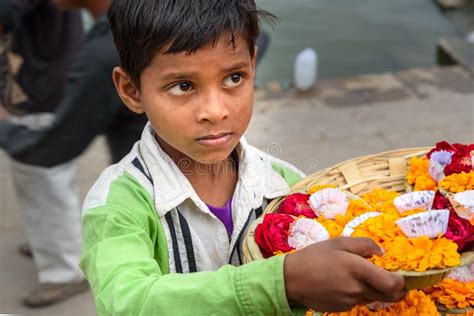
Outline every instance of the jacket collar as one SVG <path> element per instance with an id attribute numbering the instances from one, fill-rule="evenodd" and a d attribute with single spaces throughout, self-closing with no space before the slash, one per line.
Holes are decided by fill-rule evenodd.
<path id="1" fill-rule="evenodd" d="M 156 211 L 160 217 L 164 216 L 167 212 L 175 208 L 181 204 L 187 199 L 191 199 L 200 210 L 206 213 L 210 212 L 208 208 L 203 201 L 199 198 L 191 184 L 183 174 L 175 163 L 163 150 L 155 139 L 155 133 L 149 122 L 144 130 L 139 148 L 140 153 L 147 167 L 153 182 L 153 191 Z M 289 190 L 289 186 L 283 178 L 273 170 L 271 162 L 258 155 L 258 150 L 248 144 L 243 136 L 236 148 L 239 160 L 239 177 L 237 185 L 242 190 L 238 190 L 241 196 L 237 197 L 245 207 L 256 208 L 261 206 L 264 198 L 271 199 L 288 194 Z"/>

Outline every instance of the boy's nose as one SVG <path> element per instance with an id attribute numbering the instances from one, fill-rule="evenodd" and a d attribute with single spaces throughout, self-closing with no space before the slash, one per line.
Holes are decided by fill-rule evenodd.
<path id="1" fill-rule="evenodd" d="M 229 112 L 226 98 L 222 92 L 216 91 L 210 91 L 206 93 L 200 101 L 198 115 L 198 122 L 205 122 L 216 123 L 225 119 L 229 116 Z"/>

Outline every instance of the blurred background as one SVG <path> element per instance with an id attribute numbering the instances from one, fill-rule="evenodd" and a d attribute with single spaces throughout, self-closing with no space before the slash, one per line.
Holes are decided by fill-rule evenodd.
<path id="1" fill-rule="evenodd" d="M 473 143 L 474 136 L 474 2 L 467 0 L 257 0 L 258 5 L 279 17 L 279 22 L 273 27 L 265 26 L 270 40 L 257 71 L 254 118 L 246 136 L 250 143 L 280 158 L 289 160 L 307 173 L 312 173 L 341 161 L 363 155 L 402 148 L 422 146 L 434 146 L 437 141 L 446 140 L 452 142 Z M 26 240 L 22 222 L 22 214 L 14 191 L 7 156 L 0 150 L 0 314 L 43 315 L 96 315 L 90 291 L 53 306 L 40 309 L 30 309 L 22 306 L 20 297 L 36 283 L 36 271 L 32 261 L 17 254 L 18 245 Z M 104 137 L 98 137 L 78 161 L 79 170 L 77 179 L 82 199 L 100 173 L 110 163 Z M 308 68 L 311 88 L 297 89 L 295 85 L 295 57 L 306 47 L 311 47 L 317 56 L 315 68 Z M 89 14 L 83 12 L 84 26 L 87 31 L 94 23 Z"/>
<path id="2" fill-rule="evenodd" d="M 257 4 L 282 18 L 273 30 L 267 27 L 271 35 L 271 50 L 263 61 L 258 74 L 260 81 L 291 78 L 293 74 L 293 65 L 292 61 L 298 52 L 309 46 L 317 51 L 320 63 L 319 78 L 329 78 L 359 74 L 398 71 L 415 67 L 428 67 L 436 65 L 435 50 L 438 38 L 455 36 L 458 32 L 455 26 L 446 15 L 442 13 L 432 0 L 366 0 L 353 2 L 324 0 L 323 1 L 307 0 L 288 1 L 282 0 L 257 0 Z"/>

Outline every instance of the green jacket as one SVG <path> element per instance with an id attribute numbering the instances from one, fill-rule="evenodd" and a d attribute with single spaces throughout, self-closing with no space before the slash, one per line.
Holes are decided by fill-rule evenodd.
<path id="1" fill-rule="evenodd" d="M 284 255 L 243 265 L 240 246 L 246 229 L 253 220 L 258 217 L 269 200 L 287 194 L 290 186 L 300 179 L 303 174 L 293 167 L 258 150 L 242 140 L 237 149 L 239 157 L 239 177 L 232 204 L 234 228 L 230 241 L 224 226 L 199 198 L 185 177 L 154 140 L 151 127 L 147 126 L 141 140 L 121 162 L 106 169 L 90 191 L 84 205 L 84 242 L 83 255 L 80 264 L 91 286 L 99 315 L 293 315 L 286 298 L 283 271 Z"/>

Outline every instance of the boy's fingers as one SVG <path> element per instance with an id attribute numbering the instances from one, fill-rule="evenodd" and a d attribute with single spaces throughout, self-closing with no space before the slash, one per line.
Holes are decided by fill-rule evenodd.
<path id="1" fill-rule="evenodd" d="M 397 301 L 403 298 L 406 293 L 404 289 L 405 283 L 404 278 L 401 276 L 378 267 L 370 262 L 365 260 L 358 260 L 357 265 L 357 273 L 359 278 L 367 283 L 367 284 L 380 293 L 387 299 L 382 301 L 389 301 L 387 302 Z"/>
<path id="2" fill-rule="evenodd" d="M 354 269 L 357 278 L 368 285 L 373 290 L 372 297 L 367 297 L 367 299 L 372 299 L 387 302 L 395 302 L 400 300 L 406 295 L 406 291 L 404 289 L 405 282 L 402 276 L 390 272 L 378 267 L 369 261 L 360 257 L 367 258 L 373 255 L 383 255 L 383 251 L 371 238 L 360 238 L 342 237 L 335 240 L 339 250 L 345 251 L 354 254 L 352 266 Z"/>
<path id="3" fill-rule="evenodd" d="M 372 239 L 368 238 L 339 237 L 334 241 L 338 244 L 338 249 L 349 252 L 356 255 L 366 258 L 370 257 L 374 255 L 383 256 L 383 251 Z"/>
<path id="4" fill-rule="evenodd" d="M 364 295 L 364 299 L 368 300 L 371 302 L 393 302 L 393 303 L 397 302 L 401 300 L 406 296 L 407 292 L 404 290 L 401 291 L 396 293 L 392 293 L 389 295 L 379 292 L 375 289 L 371 288 L 371 290 L 368 290 L 366 295 Z"/>
<path id="5" fill-rule="evenodd" d="M 375 302 L 392 302 L 391 298 L 389 298 L 384 294 L 381 293 L 366 283 L 363 288 L 363 293 L 361 293 L 360 304 L 367 304 Z"/>

